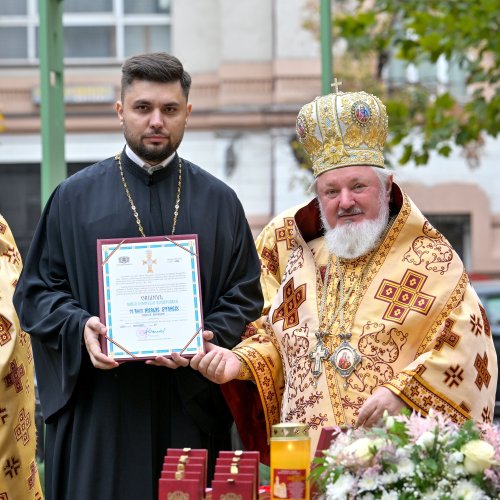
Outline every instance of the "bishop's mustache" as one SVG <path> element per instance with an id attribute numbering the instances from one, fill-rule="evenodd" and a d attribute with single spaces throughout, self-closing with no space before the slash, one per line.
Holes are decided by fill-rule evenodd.
<path id="1" fill-rule="evenodd" d="M 357 207 L 354 207 L 350 209 L 339 209 L 337 213 L 338 217 L 339 216 L 358 215 L 363 213 L 361 208 Z"/>

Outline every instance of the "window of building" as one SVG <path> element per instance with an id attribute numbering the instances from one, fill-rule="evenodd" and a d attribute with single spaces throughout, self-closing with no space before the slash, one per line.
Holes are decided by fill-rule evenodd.
<path id="1" fill-rule="evenodd" d="M 79 12 L 77 13 L 102 12 L 113 12 L 113 0 L 85 0 L 83 3 L 82 0 L 63 0 L 63 9 L 65 13 L 72 13 Z"/>
<path id="2" fill-rule="evenodd" d="M 170 0 L 143 0 L 139 2 L 136 0 L 124 0 L 124 11 L 128 14 L 139 13 L 143 14 L 152 13 L 170 13 Z"/>
<path id="3" fill-rule="evenodd" d="M 385 80 L 393 87 L 399 87 L 407 85 L 408 83 L 419 84 L 431 91 L 437 94 L 448 91 L 459 101 L 464 101 L 468 98 L 467 94 L 466 79 L 466 71 L 457 63 L 453 61 L 447 61 L 444 57 L 440 57 L 436 63 L 424 62 L 417 64 L 407 64 L 403 61 L 392 56 L 384 73 Z"/>
<path id="4" fill-rule="evenodd" d="M 64 26 L 64 57 L 73 59 L 80 58 L 112 58 L 114 55 L 115 41 L 115 30 L 114 26 Z"/>
<path id="5" fill-rule="evenodd" d="M 463 261 L 466 268 L 469 268 L 471 263 L 471 241 L 470 214 L 425 214 L 430 223 L 447 239 Z"/>
<path id="6" fill-rule="evenodd" d="M 171 13 L 170 0 L 93 0 L 63 0 L 64 54 L 66 64 L 79 63 L 107 63 L 115 61 L 119 62 L 133 54 L 149 51 L 171 51 Z M 39 27 L 38 10 L 38 0 L 0 0 L 0 64 L 38 64 L 39 51 L 38 44 Z"/>
<path id="7" fill-rule="evenodd" d="M 440 56 L 436 62 L 427 61 L 427 60 L 416 63 L 408 63 L 396 57 L 394 49 L 389 52 L 389 60 L 384 69 L 383 74 L 384 78 L 391 87 L 396 88 L 412 84 L 417 84 L 422 86 L 432 93 L 439 94 L 448 91 L 459 101 L 465 101 L 468 99 L 466 82 L 467 74 L 466 69 L 458 64 L 454 59 L 447 60 L 444 56 Z"/>
<path id="8" fill-rule="evenodd" d="M 2 27 L 0 31 L 0 58 L 5 59 L 26 58 L 28 53 L 27 40 L 27 29 L 24 27 L 19 27 L 13 26 L 11 27 Z"/>
<path id="9" fill-rule="evenodd" d="M 27 2 L 18 0 L 3 0 L 0 4 L 0 16 L 7 15 L 25 15 L 27 12 Z"/>
<path id="10" fill-rule="evenodd" d="M 9 189 L 4 190 L 0 199 L 0 212 L 8 222 L 13 234 L 22 257 L 25 258 L 32 238 L 41 213 L 40 178 L 40 164 L 28 163 L 17 163 L 15 164 L 0 164 L 0 186 L 9 186 Z M 86 167 L 89 163 L 67 163 L 67 172 L 69 176 Z"/>

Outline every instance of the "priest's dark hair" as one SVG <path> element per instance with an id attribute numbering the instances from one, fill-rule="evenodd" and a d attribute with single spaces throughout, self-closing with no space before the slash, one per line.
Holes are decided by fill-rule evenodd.
<path id="1" fill-rule="evenodd" d="M 149 53 L 132 56 L 125 61 L 122 67 L 121 90 L 121 100 L 124 101 L 124 95 L 128 87 L 136 80 L 152 81 L 161 83 L 180 82 L 183 92 L 187 101 L 191 84 L 191 76 L 184 69 L 182 64 L 179 59 L 165 52 L 158 52 L 154 53 Z"/>

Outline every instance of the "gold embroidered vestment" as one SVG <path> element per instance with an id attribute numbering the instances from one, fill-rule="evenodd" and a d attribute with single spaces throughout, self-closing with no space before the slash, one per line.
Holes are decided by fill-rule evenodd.
<path id="1" fill-rule="evenodd" d="M 12 303 L 12 297 L 22 266 L 21 259 L 9 227 L 4 218 L 0 214 L 0 499 L 32 500 L 30 499 L 42 500 L 42 496 L 35 456 L 36 443 L 34 367 L 29 336 L 21 330 L 18 318 Z"/>

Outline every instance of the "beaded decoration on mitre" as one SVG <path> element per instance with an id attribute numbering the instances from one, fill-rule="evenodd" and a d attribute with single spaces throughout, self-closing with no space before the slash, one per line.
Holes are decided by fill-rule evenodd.
<path id="1" fill-rule="evenodd" d="M 313 166 L 313 172 L 315 177 L 329 170 L 348 166 L 369 165 L 384 168 L 383 150 L 388 131 L 388 120 L 385 105 L 375 96 L 362 91 L 360 92 L 337 92 L 318 97 L 313 101 L 303 106 L 298 114 L 296 128 L 298 137 L 311 159 Z"/>

